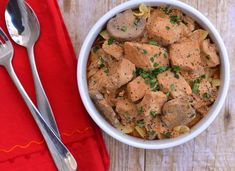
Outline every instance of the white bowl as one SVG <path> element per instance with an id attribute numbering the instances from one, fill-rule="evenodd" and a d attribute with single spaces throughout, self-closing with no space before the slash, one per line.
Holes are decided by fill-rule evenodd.
<path id="1" fill-rule="evenodd" d="M 77 71 L 77 78 L 79 89 L 80 94 L 84 105 L 86 109 L 92 118 L 101 129 L 114 138 L 124 143 L 138 148 L 153 149 L 162 149 L 176 146 L 184 143 L 192 139 L 197 136 L 205 130 L 213 121 L 219 113 L 221 109 L 226 98 L 227 92 L 228 92 L 230 75 L 229 68 L 229 62 L 227 52 L 224 44 L 222 39 L 217 31 L 210 21 L 203 15 L 198 11 L 190 6 L 178 1 L 174 0 L 132 0 L 118 6 L 114 8 L 108 12 L 102 17 L 99 20 L 93 27 L 90 31 L 85 40 L 82 46 L 79 56 Z M 165 4 L 168 4 L 181 10 L 188 15 L 195 19 L 202 27 L 208 31 L 211 38 L 217 45 L 220 53 L 221 69 L 221 85 L 217 99 L 208 114 L 198 123 L 192 128 L 190 133 L 181 136 L 173 139 L 159 140 L 145 140 L 137 138 L 124 134 L 109 124 L 102 115 L 98 111 L 89 96 L 88 91 L 86 73 L 87 62 L 91 48 L 97 36 L 104 27 L 108 20 L 115 16 L 117 14 L 125 10 L 133 8 L 137 8 L 142 3 L 151 6 L 157 6 Z"/>

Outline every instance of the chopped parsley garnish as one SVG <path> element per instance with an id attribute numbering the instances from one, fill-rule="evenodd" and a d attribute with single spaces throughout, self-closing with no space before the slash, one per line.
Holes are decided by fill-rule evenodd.
<path id="1" fill-rule="evenodd" d="M 155 111 L 150 111 L 150 115 L 154 118 L 156 118 L 157 114 L 157 112 Z"/>
<path id="2" fill-rule="evenodd" d="M 143 49 L 143 54 L 147 54 L 147 50 L 145 49 Z"/>
<path id="3" fill-rule="evenodd" d="M 199 84 L 197 82 L 193 82 L 192 85 L 192 91 L 193 93 L 197 93 L 198 92 Z"/>
<path id="4" fill-rule="evenodd" d="M 138 114 L 141 114 L 145 112 L 144 108 L 142 107 L 141 106 L 138 110 Z"/>
<path id="5" fill-rule="evenodd" d="M 140 18 L 136 18 L 138 19 L 135 19 L 134 24 L 136 26 L 138 26 L 140 21 Z"/>
<path id="6" fill-rule="evenodd" d="M 169 97 L 171 93 L 170 91 L 168 92 L 167 92 L 166 96 Z"/>
<path id="7" fill-rule="evenodd" d="M 207 92 L 203 94 L 203 97 L 208 99 L 209 98 L 212 96 Z"/>
<path id="8" fill-rule="evenodd" d="M 95 53 L 101 48 L 99 47 L 101 46 L 97 45 L 93 48 L 93 52 Z"/>
<path id="9" fill-rule="evenodd" d="M 138 125 L 136 126 L 140 126 L 138 127 L 143 128 L 145 125 L 144 120 L 137 120 L 136 124 Z"/>
<path id="10" fill-rule="evenodd" d="M 153 70 L 152 71 L 152 75 L 155 77 L 159 74 L 166 71 L 167 69 L 168 71 L 168 67 L 166 66 L 162 66 Z"/>
<path id="11" fill-rule="evenodd" d="M 109 73 L 109 69 L 107 68 L 105 68 L 104 71 L 108 76 Z"/>
<path id="12" fill-rule="evenodd" d="M 154 65 L 155 69 L 159 64 L 158 63 L 154 63 L 153 67 Z"/>
<path id="13" fill-rule="evenodd" d="M 108 45 L 112 45 L 114 41 L 114 37 L 113 39 L 112 37 L 108 39 Z"/>
<path id="14" fill-rule="evenodd" d="M 163 133 L 161 134 L 167 138 L 171 138 L 172 136 L 173 135 L 169 132 L 165 132 L 167 133 Z"/>
<path id="15" fill-rule="evenodd" d="M 168 5 L 166 6 L 162 8 L 161 8 L 163 12 L 167 15 L 171 14 L 172 10 L 171 6 Z"/>
<path id="16" fill-rule="evenodd" d="M 155 136 L 156 134 L 157 133 L 153 130 L 149 131 L 147 131 L 147 134 L 150 136 Z"/>
<path id="17" fill-rule="evenodd" d="M 155 79 L 151 79 L 149 80 L 150 88 L 154 88 L 157 83 L 157 80 Z"/>
<path id="18" fill-rule="evenodd" d="M 169 97 L 170 96 L 172 91 L 175 91 L 175 85 L 173 84 L 170 85 L 170 89 L 167 93 L 166 96 Z"/>
<path id="19" fill-rule="evenodd" d="M 104 60 L 101 56 L 99 59 L 99 68 L 104 68 L 105 67 Z"/>
<path id="20" fill-rule="evenodd" d="M 170 91 L 175 91 L 175 86 L 176 85 L 172 84 L 170 86 Z"/>
<path id="21" fill-rule="evenodd" d="M 179 24 L 180 20 L 181 19 L 177 16 L 175 15 L 171 15 L 173 16 L 170 16 L 170 22 L 173 24 Z"/>
<path id="22" fill-rule="evenodd" d="M 171 67 L 171 71 L 177 73 L 179 73 L 181 69 L 179 66 L 172 65 L 174 66 Z"/>
<path id="23" fill-rule="evenodd" d="M 191 85 L 192 91 L 193 93 L 197 93 L 199 88 L 199 84 L 201 81 L 201 80 L 206 78 L 206 75 L 203 75 L 198 78 L 192 81 L 191 80 Z"/>
<path id="24" fill-rule="evenodd" d="M 157 46 L 158 44 L 156 41 L 152 40 L 150 41 L 149 42 L 150 45 L 154 45 Z"/>
<path id="25" fill-rule="evenodd" d="M 168 26 L 166 26 L 166 30 L 170 30 L 170 27 Z"/>
<path id="26" fill-rule="evenodd" d="M 124 32 L 126 32 L 128 28 L 127 26 L 122 26 L 120 30 Z"/>
<path id="27" fill-rule="evenodd" d="M 161 52 L 160 52 L 156 54 L 154 54 L 154 56 L 150 58 L 150 60 L 153 64 L 155 58 L 159 57 L 161 54 Z"/>
<path id="28" fill-rule="evenodd" d="M 154 69 L 146 70 L 148 71 L 141 69 L 143 68 L 136 68 L 136 76 L 141 76 L 144 80 L 145 78 L 145 83 L 148 85 L 150 85 L 150 87 L 152 90 L 153 91 L 157 91 L 159 90 L 159 86 L 157 81 L 156 79 L 157 75 L 167 70 L 169 68 L 167 67 L 161 66 L 163 67 L 161 67 Z"/>
<path id="29" fill-rule="evenodd" d="M 150 85 L 150 80 L 148 78 L 146 81 L 145 79 L 145 84 Z"/>
<path id="30" fill-rule="evenodd" d="M 168 53 L 166 52 L 164 52 L 163 56 L 164 54 L 164 58 L 168 58 Z"/>
<path id="31" fill-rule="evenodd" d="M 179 79 L 179 74 L 178 73 L 180 72 L 181 68 L 178 66 L 172 66 L 171 71 L 175 73 L 174 74 L 175 78 Z"/>

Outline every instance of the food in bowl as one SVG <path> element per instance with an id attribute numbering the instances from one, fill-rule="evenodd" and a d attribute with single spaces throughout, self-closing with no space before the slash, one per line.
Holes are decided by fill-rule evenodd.
<path id="1" fill-rule="evenodd" d="M 151 7 L 141 4 L 138 10 L 134 10 L 130 9 L 118 14 L 108 21 L 107 25 L 97 38 L 92 47 L 89 58 L 87 68 L 87 76 L 89 92 L 90 96 L 97 108 L 108 121 L 112 125 L 126 134 L 145 139 L 151 140 L 173 138 L 188 132 L 196 124 L 208 113 L 217 96 L 220 85 L 220 60 L 217 48 L 209 36 L 207 31 L 202 28 L 191 18 L 178 9 L 169 6 Z"/>

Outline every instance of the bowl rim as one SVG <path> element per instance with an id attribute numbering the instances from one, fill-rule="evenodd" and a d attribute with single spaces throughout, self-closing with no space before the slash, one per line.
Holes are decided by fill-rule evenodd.
<path id="1" fill-rule="evenodd" d="M 138 148 L 149 149 L 163 149 L 172 147 L 177 146 L 191 140 L 203 132 L 212 123 L 219 113 L 225 101 L 229 87 L 230 77 L 230 66 L 227 51 L 223 41 L 221 37 L 218 32 L 209 20 L 201 13 L 192 7 L 182 2 L 173 0 L 132 0 L 121 4 L 110 10 L 98 20 L 94 26 L 91 29 L 85 39 L 81 48 L 78 59 L 77 72 L 77 78 L 78 86 L 81 98 L 84 105 L 87 111 L 91 117 L 100 128 L 109 135 L 114 138 L 121 142 Z M 117 14 L 125 10 L 138 7 L 142 3 L 152 6 L 158 6 L 162 4 L 168 4 L 181 10 L 192 17 L 204 28 L 210 33 L 210 36 L 217 45 L 219 49 L 220 55 L 221 67 L 220 65 L 222 84 L 220 88 L 218 96 L 212 107 L 207 115 L 203 118 L 191 129 L 190 133 L 182 135 L 176 138 L 163 140 L 145 140 L 127 135 L 119 131 L 111 125 L 104 118 L 97 110 L 95 106 L 90 98 L 87 85 L 86 72 L 87 62 L 92 44 L 103 27 L 107 22 L 111 18 Z"/>

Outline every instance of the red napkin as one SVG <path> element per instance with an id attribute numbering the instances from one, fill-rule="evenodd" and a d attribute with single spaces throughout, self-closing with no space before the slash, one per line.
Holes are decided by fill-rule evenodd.
<path id="1" fill-rule="evenodd" d="M 33 0 L 27 1 L 35 11 L 39 19 L 41 28 L 41 35 L 35 47 L 36 61 L 39 74 L 43 85 L 55 115 L 62 138 L 62 140 L 73 154 L 77 161 L 79 170 L 84 171 L 99 171 L 108 170 L 109 164 L 109 160 L 101 132 L 90 119 L 83 106 L 79 95 L 76 80 L 76 60 L 74 51 L 60 13 L 56 0 L 45 0 L 41 2 Z M 30 170 L 51 171 L 56 170 L 56 168 L 41 134 L 23 100 L 4 69 L 0 66 L 0 171 L 32 171 Z M 13 65 L 20 80 L 31 98 L 35 102 L 36 100 L 33 81 L 27 55 L 25 49 L 13 43 L 15 51 L 13 61 Z M 4 20 L 4 11 L 8 0 L 0 0 L 0 25 L 7 33 Z"/>

